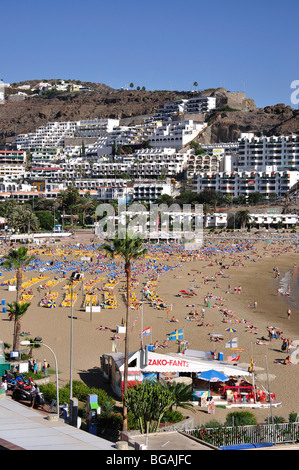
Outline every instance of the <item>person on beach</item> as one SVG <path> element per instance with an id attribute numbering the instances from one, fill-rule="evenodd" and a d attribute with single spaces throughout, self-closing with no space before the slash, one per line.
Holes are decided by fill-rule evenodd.
<path id="1" fill-rule="evenodd" d="M 171 322 L 178 322 L 178 318 L 177 320 L 173 315 L 170 321 Z"/>
<path id="2" fill-rule="evenodd" d="M 291 347 L 292 343 L 292 341 L 289 337 L 287 340 L 287 352 L 290 352 Z"/>
<path id="3" fill-rule="evenodd" d="M 290 308 L 288 308 L 287 313 L 288 320 L 290 320 L 291 316 L 291 312 L 292 313 Z"/>
<path id="4" fill-rule="evenodd" d="M 283 351 L 287 351 L 288 342 L 286 338 L 282 338 L 282 342 L 281 349 Z"/>
<path id="5" fill-rule="evenodd" d="M 48 374 L 48 368 L 49 366 L 46 360 L 47 359 L 44 359 L 44 363 L 43 368 L 44 376 L 47 376 Z"/>
<path id="6" fill-rule="evenodd" d="M 291 365 L 292 363 L 290 359 L 290 356 L 288 356 L 284 359 L 283 364 L 286 365 Z"/>

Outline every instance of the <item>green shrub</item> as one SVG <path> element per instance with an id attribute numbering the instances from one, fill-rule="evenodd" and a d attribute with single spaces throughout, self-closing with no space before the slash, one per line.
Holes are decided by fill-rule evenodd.
<path id="1" fill-rule="evenodd" d="M 94 394 L 98 396 L 98 403 L 101 407 L 107 402 L 113 407 L 115 406 L 115 402 L 104 390 L 93 387 L 91 388 L 87 386 L 87 385 L 80 381 L 73 381 L 73 396 L 77 398 L 81 402 L 86 403 L 88 394 Z M 49 383 L 41 386 L 40 388 L 44 395 L 46 402 L 50 402 L 54 399 L 56 399 L 56 385 L 53 383 Z M 69 403 L 70 397 L 70 383 L 59 389 L 59 399 L 60 403 Z"/>
<path id="2" fill-rule="evenodd" d="M 298 422 L 298 413 L 294 412 L 291 412 L 289 415 L 289 420 L 290 424 L 292 422 Z"/>
<path id="3" fill-rule="evenodd" d="M 222 426 L 221 423 L 214 419 L 211 420 L 204 425 L 203 428 L 209 429 L 210 428 L 220 428 Z"/>
<path id="4" fill-rule="evenodd" d="M 241 426 L 252 425 L 256 425 L 257 423 L 256 417 L 251 412 L 245 411 L 239 411 L 241 412 L 235 411 L 237 412 L 232 412 L 228 414 L 226 418 L 225 425 L 230 426 Z"/>
<path id="5" fill-rule="evenodd" d="M 46 402 L 49 403 L 54 399 L 56 400 L 56 385 L 53 383 L 47 383 L 49 384 L 42 385 L 39 387 L 44 396 Z"/>
<path id="6" fill-rule="evenodd" d="M 128 430 L 139 430 L 139 425 L 138 418 L 136 418 L 134 414 L 130 411 L 129 410 L 127 414 L 128 424 Z"/>
<path id="7" fill-rule="evenodd" d="M 113 429 L 118 430 L 122 430 L 123 423 L 123 419 L 121 414 L 119 413 L 101 413 L 97 418 L 97 423 L 99 428 Z"/>
<path id="8" fill-rule="evenodd" d="M 176 423 L 180 422 L 184 419 L 182 413 L 176 410 L 168 410 L 164 415 L 161 421 L 161 422 L 168 423 Z"/>

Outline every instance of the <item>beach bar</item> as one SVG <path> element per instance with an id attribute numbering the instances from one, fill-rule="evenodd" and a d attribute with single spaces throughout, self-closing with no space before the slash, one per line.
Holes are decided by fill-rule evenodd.
<path id="1" fill-rule="evenodd" d="M 248 371 L 237 366 L 213 359 L 209 359 L 198 357 L 189 357 L 178 353 L 164 354 L 160 354 L 145 347 L 129 354 L 128 369 L 128 384 L 135 384 L 140 383 L 149 378 L 159 380 L 171 381 L 183 377 L 188 377 L 192 379 L 191 381 L 195 398 L 204 394 L 209 396 L 209 386 L 207 383 L 201 390 L 195 385 L 197 381 L 197 374 L 212 369 L 216 370 L 229 377 L 243 377 L 252 375 Z M 122 397 L 124 374 L 124 353 L 112 353 L 101 355 L 101 367 L 103 375 L 110 383 L 113 391 L 117 396 Z"/>

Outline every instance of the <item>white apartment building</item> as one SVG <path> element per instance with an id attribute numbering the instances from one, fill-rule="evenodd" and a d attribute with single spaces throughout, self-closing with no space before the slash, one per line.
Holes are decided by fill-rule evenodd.
<path id="1" fill-rule="evenodd" d="M 95 161 L 88 161 L 82 158 L 71 158 L 67 159 L 62 163 L 60 163 L 60 172 L 58 173 L 61 178 L 75 179 L 90 178 L 106 178 L 120 176 L 125 174 L 131 177 L 137 178 L 141 177 L 146 178 L 171 177 L 183 171 L 187 163 L 187 154 L 175 152 L 175 149 L 164 149 L 149 149 L 139 150 L 134 154 L 121 156 L 117 156 L 113 162 L 112 158 L 104 157 Z"/>
<path id="2" fill-rule="evenodd" d="M 185 110 L 186 108 L 186 113 L 194 114 L 201 113 L 206 113 L 211 111 L 216 108 L 216 97 L 213 97 L 210 96 L 206 97 L 196 97 L 188 99 L 186 105 Z"/>
<path id="3" fill-rule="evenodd" d="M 0 191 L 3 192 L 9 193 L 13 196 L 16 191 L 32 191 L 32 185 L 30 184 L 21 183 L 17 183 L 13 181 L 6 181 L 8 180 L 0 182 Z"/>
<path id="4" fill-rule="evenodd" d="M 33 149 L 46 147 L 51 148 L 64 147 L 64 139 L 67 137 L 73 137 L 77 127 L 77 122 L 52 122 L 38 128 L 34 133 L 24 134 L 19 134 L 15 142 L 18 149 Z"/>
<path id="5" fill-rule="evenodd" d="M 64 92 L 67 91 L 93 91 L 90 88 L 83 85 L 77 83 L 73 83 L 69 81 L 67 82 L 63 80 L 59 80 L 54 83 L 46 82 L 48 81 L 41 82 L 38 84 L 38 88 L 40 92 L 45 91 L 49 91 L 55 89 L 55 90 Z"/>
<path id="6" fill-rule="evenodd" d="M 253 192 L 258 192 L 262 194 L 266 197 L 272 194 L 276 194 L 279 198 L 292 188 L 297 182 L 299 178 L 299 171 L 261 172 L 238 171 L 230 173 L 226 172 L 205 172 L 197 175 L 197 184 L 196 189 L 198 194 L 206 188 L 218 191 L 224 194 L 229 194 L 233 197 L 237 197 L 241 195 L 248 196 Z"/>
<path id="7" fill-rule="evenodd" d="M 113 129 L 108 132 L 104 135 L 99 136 L 96 142 L 89 146 L 87 150 L 86 154 L 90 156 L 100 156 L 111 155 L 113 146 L 116 152 L 119 146 L 124 146 L 137 145 L 143 143 L 149 139 L 149 135 L 153 133 L 157 127 L 158 123 L 154 121 L 150 122 L 145 122 L 142 124 L 134 126 L 120 126 L 118 125 L 113 127 Z"/>
<path id="8" fill-rule="evenodd" d="M 9 163 L 14 164 L 22 164 L 26 163 L 26 153 L 25 151 L 5 150 L 1 150 L 0 153 L 0 164 L 5 164 Z"/>
<path id="9" fill-rule="evenodd" d="M 4 178 L 8 179 L 8 178 L 12 179 L 16 179 L 21 178 L 25 175 L 25 164 L 13 164 L 8 163 L 0 165 L 0 178 Z"/>
<path id="10" fill-rule="evenodd" d="M 121 187 L 122 186 L 113 185 L 115 186 L 100 186 L 98 189 L 97 198 L 102 201 L 104 202 L 108 202 L 110 200 L 117 200 L 120 202 L 124 203 L 128 203 L 133 200 L 133 196 L 134 190 L 133 186 L 129 187 L 125 186 Z"/>
<path id="11" fill-rule="evenodd" d="M 156 113 L 156 118 L 160 118 L 164 120 L 172 117 L 176 115 L 185 114 L 203 114 L 211 111 L 216 108 L 216 98 L 211 96 L 205 97 L 196 96 L 192 98 L 186 99 L 182 99 L 167 103 L 165 103 L 163 107 L 159 109 L 157 115 Z"/>
<path id="12" fill-rule="evenodd" d="M 299 135 L 261 137 L 257 137 L 252 134 L 244 134 L 239 140 L 239 147 L 238 151 L 239 159 L 239 163 L 238 163 L 240 170 L 252 170 L 263 171 L 267 169 L 272 171 L 279 170 L 294 169 L 299 170 Z"/>
<path id="13" fill-rule="evenodd" d="M 59 166 L 39 166 L 35 167 L 30 168 L 30 177 L 33 179 L 46 179 L 52 181 L 57 181 L 61 179 L 62 175 L 61 170 Z"/>
<path id="14" fill-rule="evenodd" d="M 78 122 L 77 128 L 77 132 L 76 132 L 79 137 L 97 137 L 105 135 L 108 133 L 112 132 L 115 127 L 119 126 L 119 119 L 92 119 L 90 120 L 82 120 Z"/>
<path id="15" fill-rule="evenodd" d="M 258 214 L 251 213 L 250 216 L 251 217 L 250 224 L 254 224 L 258 227 L 263 226 L 268 227 L 277 226 L 280 222 L 284 228 L 289 228 L 298 224 L 299 220 L 299 216 L 296 214 L 290 214 L 268 213 L 256 213 Z"/>
<path id="16" fill-rule="evenodd" d="M 171 147 L 177 150 L 181 149 L 187 144 L 191 141 L 206 127 L 206 123 L 198 123 L 191 120 L 185 121 L 165 121 L 161 123 L 153 134 L 149 135 L 149 143 L 151 147 Z"/>
<path id="17" fill-rule="evenodd" d="M 204 154 L 196 155 L 193 150 L 189 155 L 187 165 L 187 178 L 192 178 L 200 172 L 204 171 L 217 172 L 220 170 L 220 164 L 222 155 L 214 154 L 210 155 L 208 154 Z"/>
<path id="18" fill-rule="evenodd" d="M 172 185 L 170 181 L 163 182 L 163 181 L 159 182 L 151 181 L 142 181 L 138 182 L 134 182 L 133 187 L 133 202 L 140 202 L 155 203 L 158 198 L 164 194 L 171 195 L 173 190 Z"/>
<path id="19" fill-rule="evenodd" d="M 53 148 L 60 148 L 64 147 L 66 137 L 67 138 L 82 137 L 97 137 L 110 132 L 119 122 L 120 120 L 100 119 L 98 120 L 93 120 L 57 122 L 51 122 L 38 128 L 35 132 L 27 134 L 20 134 L 15 141 L 18 149 L 32 149 Z"/>

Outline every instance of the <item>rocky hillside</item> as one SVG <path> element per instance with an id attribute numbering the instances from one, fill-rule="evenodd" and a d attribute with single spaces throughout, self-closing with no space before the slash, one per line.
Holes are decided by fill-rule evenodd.
<path id="1" fill-rule="evenodd" d="M 226 111 L 216 110 L 210 117 L 208 126 L 200 138 L 200 143 L 209 143 L 232 142 L 237 140 L 242 132 L 252 132 L 258 136 L 264 135 L 266 136 L 277 135 L 299 134 L 299 111 L 283 104 L 262 108 L 257 108 L 246 111 L 230 110 Z"/>
<path id="2" fill-rule="evenodd" d="M 4 104 L 0 105 L 0 144 L 13 142 L 17 134 L 32 132 L 38 127 L 44 125 L 50 121 L 71 121 L 96 118 L 112 118 L 125 119 L 127 123 L 139 121 L 138 116 L 150 115 L 156 112 L 164 103 L 176 100 L 181 98 L 194 97 L 195 93 L 187 92 L 132 90 L 115 90 L 103 84 L 88 83 L 85 85 L 93 91 L 71 92 L 49 92 L 40 96 L 33 92 L 39 81 L 29 81 L 20 83 L 6 89 L 6 97 Z M 256 108 L 254 100 L 246 97 L 244 93 L 238 92 L 229 92 L 223 88 L 203 90 L 199 94 L 203 96 L 216 96 L 217 110 L 209 116 L 209 126 L 201 137 L 201 143 L 218 142 L 225 142 L 237 140 L 241 132 L 254 132 L 259 135 L 299 133 L 299 111 L 293 109 L 282 104 L 264 108 Z M 16 95 L 22 85 L 30 85 L 31 91 L 25 91 L 26 95 Z"/>

